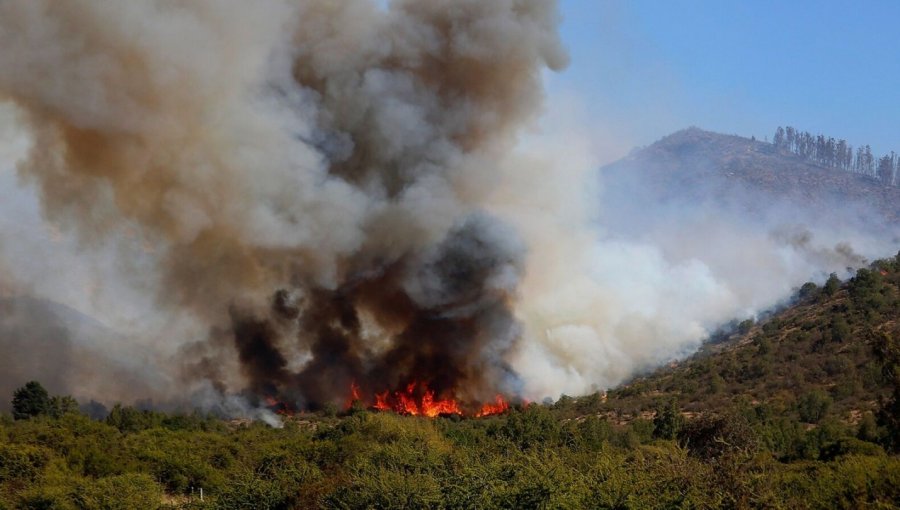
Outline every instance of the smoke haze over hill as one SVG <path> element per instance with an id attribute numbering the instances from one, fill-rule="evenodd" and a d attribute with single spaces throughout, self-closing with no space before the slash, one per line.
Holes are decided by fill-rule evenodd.
<path id="1" fill-rule="evenodd" d="M 370 1 L 336 5 L 328 1 L 198 2 L 182 5 L 148 1 L 115 4 L 14 0 L 0 3 L 0 97 L 5 99 L 1 148 L 6 217 L 1 226 L 5 293 L 35 294 L 70 304 L 127 334 L 97 341 L 109 357 L 145 363 L 154 377 L 110 391 L 67 378 L 60 390 L 110 400 L 138 397 L 246 411 L 271 397 L 301 408 L 342 401 L 354 381 L 369 395 L 425 380 L 435 392 L 477 403 L 502 392 L 531 399 L 609 387 L 637 372 L 691 351 L 712 329 L 736 316 L 751 315 L 787 297 L 795 286 L 897 248 L 887 221 L 824 195 L 820 203 L 803 203 L 781 190 L 764 193 L 741 180 L 690 178 L 689 168 L 728 173 L 716 158 L 668 161 L 651 152 L 600 172 L 586 126 L 572 120 L 552 102 L 541 123 L 542 72 L 563 68 L 566 58 L 557 38 L 555 4 L 534 0 L 392 2 L 388 9 Z M 18 339 L 2 348 L 14 356 L 30 343 Z M 661 178 L 652 165 L 670 169 L 679 186 Z M 685 146 L 718 148 L 714 142 L 686 139 Z M 18 190 L 11 173 L 14 164 L 27 191 Z M 31 374 L 6 375 L 39 379 L 52 363 Z M 100 368 L 97 377 L 115 378 L 116 370 Z M 43 221 L 27 193 L 37 194 Z M 879 228 L 859 229 L 860 216 Z"/>

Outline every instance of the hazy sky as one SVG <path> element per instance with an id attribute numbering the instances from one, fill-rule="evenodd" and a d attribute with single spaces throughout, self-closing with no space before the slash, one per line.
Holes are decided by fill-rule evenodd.
<path id="1" fill-rule="evenodd" d="M 816 133 L 846 138 L 853 146 L 869 143 L 878 153 L 900 149 L 900 1 L 765 0 L 562 0 L 563 36 L 573 58 L 569 70 L 550 79 L 550 94 L 571 93 L 580 98 L 592 122 L 634 144 L 644 145 L 690 124 L 720 132 L 771 137 L 777 125 L 790 125 Z"/>

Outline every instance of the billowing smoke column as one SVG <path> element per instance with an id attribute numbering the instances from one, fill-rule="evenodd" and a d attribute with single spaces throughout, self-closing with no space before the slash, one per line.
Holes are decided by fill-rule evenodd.
<path id="1" fill-rule="evenodd" d="M 298 409 L 345 403 L 354 389 L 366 403 L 397 410 L 404 398 L 433 403 L 432 411 L 478 413 L 475 402 L 495 402 L 496 393 L 534 400 L 607 388 L 649 368 L 688 354 L 717 326 L 771 307 L 803 282 L 897 250 L 896 237 L 860 228 L 875 216 L 848 222 L 849 204 L 842 197 L 798 204 L 747 188 L 731 205 L 693 200 L 708 191 L 660 184 L 637 173 L 618 186 L 605 175 L 599 190 L 593 132 L 555 101 L 540 120 L 542 73 L 566 63 L 556 35 L 557 7 L 549 0 L 364 0 L 196 0 L 190 1 L 0 0 L 0 369 L 0 394 L 37 377 L 57 392 L 111 402 L 151 398 L 159 405 L 190 405 L 267 419 L 272 402 Z M 748 218 L 743 202 L 767 214 Z M 664 204 L 659 193 L 682 198 Z"/>
<path id="2" fill-rule="evenodd" d="M 244 391 L 255 399 L 275 398 L 295 406 L 314 407 L 345 398 L 352 382 L 369 396 L 420 381 L 440 396 L 455 396 L 467 402 L 492 398 L 495 392 L 519 392 L 519 381 L 506 362 L 521 334 L 512 310 L 527 251 L 515 232 L 484 207 L 499 177 L 496 168 L 540 103 L 542 69 L 559 69 L 566 62 L 556 34 L 557 6 L 548 0 L 398 0 L 384 7 L 373 1 L 287 0 L 230 0 L 97 2 L 93 0 L 8 0 L 0 3 L 0 97 L 16 103 L 33 135 L 32 149 L 19 168 L 21 177 L 38 188 L 46 217 L 92 243 L 121 227 L 138 232 L 155 270 L 158 307 L 188 314 L 210 327 L 209 338 L 180 347 L 186 377 L 210 380 L 222 394 Z"/>
<path id="3" fill-rule="evenodd" d="M 517 338 L 518 330 L 510 308 L 511 293 L 519 277 L 521 248 L 489 215 L 473 215 L 451 229 L 438 244 L 420 253 L 350 277 L 336 289 L 316 287 L 277 291 L 273 299 L 269 318 L 233 309 L 231 314 L 234 338 L 243 370 L 254 395 L 277 396 L 279 400 L 313 407 L 346 396 L 351 385 L 358 385 L 372 403 L 375 393 L 414 385 L 420 399 L 426 389 L 446 398 L 462 393 L 478 399 L 486 392 L 503 387 L 510 392 L 516 377 L 503 360 Z M 287 351 L 309 352 L 309 361 L 298 371 L 289 370 L 280 339 L 289 339 Z"/>

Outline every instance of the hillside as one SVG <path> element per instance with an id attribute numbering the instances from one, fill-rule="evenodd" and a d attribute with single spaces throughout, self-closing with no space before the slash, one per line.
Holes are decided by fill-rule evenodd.
<path id="1" fill-rule="evenodd" d="M 271 428 L 260 422 L 225 422 L 207 415 L 171 415 L 116 406 L 105 420 L 95 421 L 77 413 L 56 411 L 15 421 L 0 417 L 0 508 L 133 508 L 137 509 L 342 508 L 855 508 L 894 508 L 900 496 L 900 464 L 895 421 L 873 418 L 883 399 L 900 389 L 900 256 L 874 264 L 843 284 L 833 279 L 823 287 L 804 285 L 796 303 L 758 324 L 742 323 L 735 332 L 721 335 L 690 360 L 655 372 L 611 392 L 511 408 L 505 414 L 484 418 L 402 416 L 354 406 L 338 414 L 306 413 L 285 420 L 284 428 Z M 872 349 L 879 346 L 893 348 L 893 382 Z"/>
<path id="2" fill-rule="evenodd" d="M 759 323 L 750 320 L 728 324 L 688 360 L 663 367 L 609 392 L 608 398 L 597 410 L 620 422 L 649 416 L 658 402 L 673 399 L 686 416 L 719 411 L 740 402 L 765 406 L 771 412 L 800 419 L 798 408 L 802 400 L 828 400 L 828 417 L 854 424 L 875 408 L 885 391 L 879 365 L 873 362 L 872 339 L 879 333 L 898 336 L 900 313 L 900 283 L 895 264 L 883 263 L 873 269 L 860 259 L 846 258 L 847 265 L 864 268 L 838 287 L 834 278 L 824 287 L 808 282 L 775 314 L 765 313 Z M 605 210 L 623 219 L 630 236 L 652 231 L 659 219 L 632 221 L 646 210 L 689 216 L 692 209 L 707 215 L 731 217 L 729 227 L 744 232 L 744 221 L 755 221 L 774 208 L 776 221 L 758 220 L 764 229 L 777 233 L 784 223 L 795 222 L 820 234 L 835 230 L 838 223 L 886 242 L 879 248 L 896 251 L 900 244 L 900 188 L 881 184 L 871 177 L 816 165 L 761 141 L 689 128 L 668 136 L 601 170 L 607 198 L 613 201 Z M 705 234 L 682 228 L 675 237 L 676 244 Z M 713 237 L 692 256 L 705 257 L 704 251 L 719 249 Z M 754 270 L 729 262 L 728 271 L 735 274 Z M 763 273 L 757 277 L 771 286 L 771 277 Z M 660 224 L 672 230 L 672 222 Z"/>
<path id="3" fill-rule="evenodd" d="M 813 423 L 829 418 L 856 425 L 863 416 L 878 409 L 879 400 L 888 396 L 881 368 L 872 351 L 880 333 L 897 338 L 900 333 L 900 254 L 897 259 L 878 263 L 871 269 L 861 269 L 854 278 L 840 285 L 834 279 L 821 288 L 810 282 L 801 289 L 794 304 L 757 323 L 749 320 L 734 326 L 732 331 L 719 333 L 696 354 L 688 359 L 659 369 L 610 391 L 602 403 L 594 401 L 594 411 L 621 423 L 651 415 L 661 401 L 674 401 L 686 416 L 720 412 L 736 404 L 763 406 L 771 413 Z M 820 400 L 827 409 L 817 416 L 801 415 L 803 402 Z M 573 415 L 584 414 L 586 399 L 571 399 Z"/>
<path id="4" fill-rule="evenodd" d="M 512 406 L 503 413 L 487 417 L 442 415 L 432 419 L 366 408 L 357 400 L 339 411 L 333 408 L 282 416 L 282 427 L 227 416 L 169 413 L 118 405 L 98 421 L 53 398 L 26 417 L 0 416 L 0 509 L 25 508 L 243 509 L 368 508 L 896 508 L 900 495 L 900 255 L 870 264 L 846 257 L 860 268 L 842 281 L 836 276 L 800 286 L 791 299 L 752 320 L 735 321 L 722 327 L 691 357 L 648 372 L 606 392 Z M 704 214 L 764 213 L 773 205 L 796 208 L 798 218 L 818 232 L 843 216 L 818 214 L 823 207 L 868 197 L 877 208 L 854 207 L 883 236 L 897 213 L 890 190 L 859 177 L 792 161 L 788 155 L 769 153 L 767 144 L 691 129 L 671 136 L 603 170 L 606 196 L 618 194 L 619 201 L 606 202 L 607 211 L 629 220 L 618 226 L 638 237 L 686 210 Z M 43 353 L 65 360 L 79 359 L 65 354 L 85 348 L 66 334 L 82 318 L 49 302 L 13 299 L 0 302 L 7 318 L 0 331 L 16 338 L 16 315 L 47 326 L 33 340 Z M 749 277 L 771 287 L 778 278 L 729 260 L 721 269 L 725 276 L 756 271 Z M 27 359 L 46 372 L 53 393 L 61 374 L 36 355 Z M 676 245 L 697 233 L 689 226 L 672 236 Z M 726 225 L 744 236 L 744 224 L 732 218 Z M 716 251 L 711 239 L 703 239 L 700 250 Z M 103 333 L 88 321 L 83 332 Z M 652 212 L 636 222 L 633 217 L 641 210 Z M 17 371 L 20 363 L 6 362 L 7 369 Z M 760 222 L 763 232 L 778 225 Z"/>
<path id="5" fill-rule="evenodd" d="M 115 388 L 127 385 L 142 388 L 151 381 L 142 365 L 146 352 L 94 319 L 62 304 L 49 300 L 25 296 L 0 296 L 0 360 L 0 394 L 9 395 L 18 386 L 31 379 L 40 378 L 52 392 L 62 392 L 70 388 L 79 388 L 77 396 L 85 401 L 99 394 L 117 395 L 123 393 Z M 8 399 L 1 399 L 0 411 L 9 411 Z"/>

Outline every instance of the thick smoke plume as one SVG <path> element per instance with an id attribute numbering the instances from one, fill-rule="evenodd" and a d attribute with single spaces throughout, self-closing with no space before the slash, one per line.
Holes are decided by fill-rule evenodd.
<path id="1" fill-rule="evenodd" d="M 544 71 L 564 66 L 555 2 L 541 0 L 371 0 L 225 0 L 100 2 L 96 0 L 0 0 L 0 298 L 0 351 L 9 370 L 0 372 L 0 393 L 52 371 L 51 390 L 110 401 L 145 398 L 271 419 L 270 402 L 303 409 L 345 402 L 354 383 L 369 403 L 378 392 L 428 385 L 437 398 L 456 397 L 467 407 L 500 393 L 532 400 L 608 388 L 647 368 L 687 354 L 720 324 L 769 308 L 805 281 L 896 250 L 886 239 L 825 215 L 748 191 L 746 201 L 758 209 L 696 200 L 698 189 L 595 179 L 600 162 L 588 130 L 555 102 L 539 125 Z M 102 320 L 86 329 L 83 319 L 53 304 L 24 305 L 21 295 L 40 295 Z M 27 328 L 40 319 L 52 328 Z"/>
<path id="2" fill-rule="evenodd" d="M 209 380 L 222 393 L 245 391 L 258 400 L 269 396 L 304 408 L 342 399 L 353 381 L 370 393 L 423 381 L 438 393 L 469 399 L 489 397 L 496 391 L 517 391 L 517 378 L 505 360 L 520 334 L 512 310 L 526 250 L 514 231 L 484 209 L 485 198 L 496 182 L 498 160 L 511 148 L 518 128 L 533 117 L 541 100 L 541 71 L 566 63 L 556 33 L 556 4 L 541 0 L 393 1 L 386 9 L 374 2 L 282 1 L 121 2 L 14 0 L 0 3 L 0 95 L 16 104 L 33 137 L 30 153 L 18 166 L 22 179 L 37 187 L 46 218 L 65 229 L 77 231 L 83 246 L 102 242 L 106 234 L 130 227 L 141 240 L 146 256 L 154 261 L 156 307 L 190 316 L 213 328 L 206 339 L 181 346 L 184 374 Z"/>

